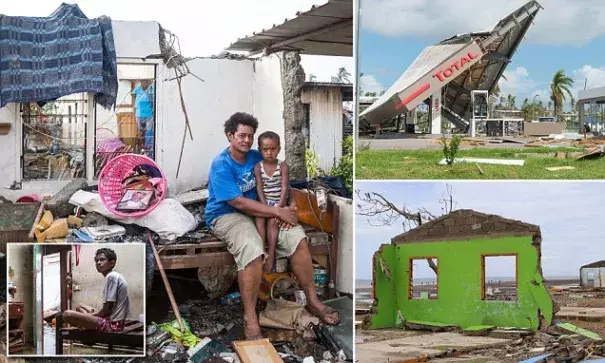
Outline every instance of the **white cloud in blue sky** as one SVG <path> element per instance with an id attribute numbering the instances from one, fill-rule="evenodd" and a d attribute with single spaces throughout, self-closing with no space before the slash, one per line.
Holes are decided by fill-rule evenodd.
<path id="1" fill-rule="evenodd" d="M 576 276 L 581 265 L 605 258 L 605 224 L 603 218 L 602 207 L 605 203 L 605 195 L 602 183 L 580 182 L 467 182 L 448 182 L 452 187 L 457 209 L 471 209 L 539 225 L 542 232 L 542 263 L 543 271 L 546 276 Z M 440 208 L 439 199 L 443 198 L 446 188 L 446 182 L 356 182 L 356 187 L 363 192 L 377 191 L 381 193 L 399 206 L 405 205 L 412 210 L 424 207 L 438 215 Z M 371 257 L 382 243 L 389 243 L 392 237 L 403 232 L 401 222 L 390 226 L 372 227 L 364 216 L 356 215 L 356 279 L 371 279 Z"/>
<path id="2" fill-rule="evenodd" d="M 502 18 L 526 3 L 526 0 L 495 1 L 473 0 L 455 1 L 439 0 L 361 0 L 363 28 L 388 36 L 396 37 L 401 36 L 450 36 L 456 34 L 490 29 Z M 540 43 L 573 45 L 587 42 L 594 38 L 605 36 L 605 2 L 598 0 L 540 0 L 540 4 L 546 9 L 539 13 L 534 28 L 526 41 Z"/>

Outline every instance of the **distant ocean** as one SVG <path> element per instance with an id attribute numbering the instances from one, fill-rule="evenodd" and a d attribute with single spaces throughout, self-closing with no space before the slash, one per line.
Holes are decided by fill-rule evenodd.
<path id="1" fill-rule="evenodd" d="M 371 291 L 356 291 L 355 297 L 357 302 L 364 303 L 373 303 L 373 298 Z M 356 290 L 365 289 L 372 289 L 372 280 L 366 279 L 357 279 L 356 282 Z M 579 278 L 576 276 L 546 276 L 545 279 L 553 281 L 560 280 L 574 280 Z M 414 280 L 414 285 L 420 284 L 435 283 L 435 280 L 430 278 L 419 278 Z M 505 282 L 510 281 L 514 281 L 514 277 L 496 277 L 488 277 L 488 281 L 500 281 Z"/>

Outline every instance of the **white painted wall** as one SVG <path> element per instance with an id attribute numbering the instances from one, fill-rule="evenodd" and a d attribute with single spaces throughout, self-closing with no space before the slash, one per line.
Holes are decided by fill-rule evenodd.
<path id="1" fill-rule="evenodd" d="M 431 100 L 431 134 L 436 135 L 441 134 L 441 90 L 438 92 L 432 95 Z"/>
<path id="2" fill-rule="evenodd" d="M 282 160 L 285 156 L 284 126 L 283 117 L 283 91 L 281 81 L 281 61 L 278 55 L 274 54 L 264 58 L 261 58 L 254 63 L 253 81 L 254 85 L 253 93 L 254 113 L 259 122 L 259 127 L 257 135 L 265 131 L 273 131 L 280 135 L 281 141 L 281 152 L 278 157 Z M 258 147 L 255 142 L 255 148 Z"/>
<path id="3" fill-rule="evenodd" d="M 183 95 L 193 135 L 192 141 L 187 134 L 179 176 L 177 181 L 177 170 L 185 123 L 185 119 L 181 106 L 176 80 L 164 82 L 159 95 L 159 132 L 157 137 L 160 149 L 158 160 L 162 169 L 167 177 L 171 195 L 199 186 L 207 181 L 208 172 L 212 159 L 228 145 L 223 130 L 223 125 L 230 115 L 238 111 L 252 113 L 254 109 L 253 98 L 253 62 L 209 59 L 195 59 L 188 63 L 190 70 L 206 82 L 202 82 L 192 76 L 185 76 L 182 81 Z"/>
<path id="4" fill-rule="evenodd" d="M 353 243 L 353 209 L 352 199 L 348 199 L 336 196 L 330 196 L 330 200 L 336 203 L 339 207 L 339 247 L 337 259 L 338 264 L 337 268 L 335 286 L 337 291 L 349 294 L 353 294 L 354 278 L 354 269 L 353 262 L 354 258 Z"/>
<path id="5" fill-rule="evenodd" d="M 316 88 L 306 88 L 301 96 L 302 103 L 310 103 L 310 146 L 317 154 L 319 158 L 319 165 L 324 171 L 328 172 L 338 161 L 342 154 L 343 117 L 342 110 L 342 99 L 340 87 L 314 87 Z"/>
<path id="6" fill-rule="evenodd" d="M 0 135 L 0 147 L 3 152 L 0 152 L 0 195 L 2 195 L 2 190 L 6 186 L 10 186 L 17 176 L 17 149 L 17 130 L 16 123 L 17 121 L 18 105 L 14 104 L 9 104 L 0 109 L 0 123 L 9 123 L 12 125 L 8 135 Z"/>
<path id="7" fill-rule="evenodd" d="M 145 244 L 85 244 L 81 245 L 79 261 L 79 266 L 75 266 L 75 255 L 72 255 L 72 269 L 73 283 L 80 286 L 79 292 L 74 289 L 72 297 L 72 308 L 81 303 L 100 309 L 102 306 L 102 295 L 104 284 L 104 277 L 96 269 L 94 262 L 95 253 L 97 249 L 106 247 L 112 249 L 116 252 L 117 258 L 115 270 L 121 274 L 127 282 L 130 302 L 131 306 L 131 319 L 138 319 L 138 315 L 144 313 L 145 273 L 145 257 L 144 259 L 145 248 Z"/>
<path id="8" fill-rule="evenodd" d="M 13 278 L 8 277 L 8 281 L 13 281 L 16 285 L 17 291 L 13 301 L 23 302 L 25 311 L 22 326 L 25 331 L 25 341 L 32 342 L 34 338 L 33 325 L 34 307 L 34 292 L 33 255 L 33 249 L 31 245 L 15 244 L 9 244 L 7 247 L 8 266 L 14 271 Z"/>

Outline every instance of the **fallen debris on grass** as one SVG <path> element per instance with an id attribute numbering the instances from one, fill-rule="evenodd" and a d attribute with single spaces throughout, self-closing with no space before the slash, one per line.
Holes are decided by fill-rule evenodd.
<path id="1" fill-rule="evenodd" d="M 500 159 L 473 158 L 455 158 L 453 163 L 480 163 L 484 164 L 503 165 L 509 165 L 522 166 L 525 164 L 525 160 Z M 446 159 L 444 159 L 439 162 L 440 165 L 447 165 Z"/>

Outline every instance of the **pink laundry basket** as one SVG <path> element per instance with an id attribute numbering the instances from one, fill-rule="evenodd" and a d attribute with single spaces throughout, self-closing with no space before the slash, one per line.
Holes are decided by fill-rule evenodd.
<path id="1" fill-rule="evenodd" d="M 98 188 L 102 203 L 113 213 L 119 216 L 126 217 L 140 217 L 149 213 L 157 207 L 161 201 L 165 199 L 167 182 L 164 174 L 157 164 L 151 159 L 145 156 L 136 154 L 124 154 L 110 160 L 100 173 L 99 178 Z M 123 196 L 122 182 L 125 178 L 135 167 L 141 165 L 147 165 L 155 168 L 160 172 L 162 181 L 156 186 L 159 192 L 146 210 L 128 213 L 121 211 L 115 209 Z"/>

